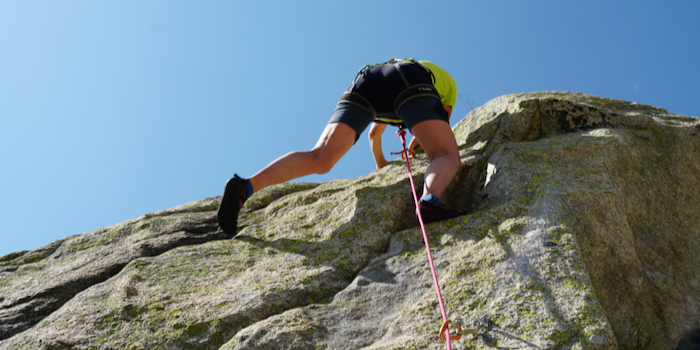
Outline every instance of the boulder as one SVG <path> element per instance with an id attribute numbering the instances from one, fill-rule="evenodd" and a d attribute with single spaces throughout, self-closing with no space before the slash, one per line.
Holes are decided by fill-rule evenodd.
<path id="1" fill-rule="evenodd" d="M 660 108 L 576 93 L 543 92 L 502 96 L 473 111 L 453 128 L 458 141 L 463 165 L 444 198 L 447 204 L 468 209 L 469 215 L 426 225 L 427 232 L 451 329 L 481 326 L 478 334 L 451 341 L 453 348 L 631 349 L 647 344 L 660 349 L 673 349 L 700 332 L 700 216 L 696 214 L 700 201 L 700 123 L 697 118 L 672 115 Z M 443 323 L 412 198 L 405 162 L 400 159 L 359 179 L 275 185 L 258 192 L 244 205 L 235 239 L 225 234 L 215 225 L 219 196 L 148 215 L 119 225 L 60 240 L 45 247 L 0 258 L 0 349 L 445 349 L 437 334 Z M 410 163 L 419 189 L 427 161 L 421 156 Z"/>

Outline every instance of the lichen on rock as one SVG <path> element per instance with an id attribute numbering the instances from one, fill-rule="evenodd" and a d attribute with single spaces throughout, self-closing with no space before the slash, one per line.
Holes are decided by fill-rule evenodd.
<path id="1" fill-rule="evenodd" d="M 0 258 L 0 349 L 443 349 L 446 345 L 436 336 L 442 322 L 403 160 L 395 160 L 385 167 L 357 179 L 275 185 L 256 193 L 243 207 L 236 238 L 225 235 L 216 225 L 217 196 L 132 220 L 119 225 L 67 238 L 30 252 L 20 252 Z M 697 118 L 672 115 L 660 108 L 577 93 L 543 92 L 500 96 L 470 113 L 454 127 L 463 164 L 444 199 L 448 204 L 469 209 L 470 215 L 426 225 L 448 316 L 466 329 L 485 316 L 493 322 L 483 333 L 453 341 L 453 349 L 499 348 L 616 349 L 633 327 L 650 331 L 662 349 L 673 349 L 680 340 L 700 327 L 700 280 L 695 272 L 700 266 L 700 223 L 696 211 L 700 201 L 700 131 Z M 418 187 L 428 162 L 420 158 L 410 161 Z"/>

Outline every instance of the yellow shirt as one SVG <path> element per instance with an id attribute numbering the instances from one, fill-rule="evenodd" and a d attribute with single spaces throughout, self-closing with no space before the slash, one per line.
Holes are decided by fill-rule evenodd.
<path id="1" fill-rule="evenodd" d="M 457 87 L 456 83 L 452 77 L 447 71 L 432 63 L 427 61 L 417 61 L 431 71 L 435 77 L 435 81 L 434 85 L 439 94 L 443 105 L 454 107 L 457 99 Z"/>

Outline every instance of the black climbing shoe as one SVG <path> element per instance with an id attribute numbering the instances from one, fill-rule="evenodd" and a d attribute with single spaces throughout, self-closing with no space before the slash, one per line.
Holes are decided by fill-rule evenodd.
<path id="1" fill-rule="evenodd" d="M 235 235 L 237 228 L 237 221 L 239 214 L 241 208 L 247 199 L 246 192 L 246 188 L 248 180 L 241 179 L 238 175 L 234 175 L 226 184 L 222 198 L 217 213 L 219 225 L 223 231 L 228 234 Z"/>
<path id="2" fill-rule="evenodd" d="M 452 208 L 443 204 L 438 204 L 426 201 L 420 200 L 419 203 L 420 212 L 424 223 L 428 223 L 433 222 L 440 221 L 460 216 L 468 214 L 463 210 Z"/>

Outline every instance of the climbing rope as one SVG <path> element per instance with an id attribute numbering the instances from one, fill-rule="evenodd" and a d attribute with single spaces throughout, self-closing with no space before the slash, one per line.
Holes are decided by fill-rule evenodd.
<path id="1" fill-rule="evenodd" d="M 420 210 L 419 203 L 411 171 L 409 157 L 409 151 L 406 146 L 405 135 L 406 135 L 405 126 L 402 124 L 397 124 L 399 130 L 397 131 L 396 135 L 400 138 L 403 149 L 401 152 L 403 158 L 405 157 L 407 167 L 413 196 L 416 207 L 416 210 L 419 222 L 422 232 L 425 245 L 434 283 L 437 294 L 442 317 L 444 322 L 439 335 L 442 339 L 446 341 L 446 346 L 447 350 L 451 350 L 451 336 L 449 330 L 449 326 L 450 320 L 448 320 L 443 300 L 441 293 L 437 276 L 432 257 L 427 234 Z M 462 329 L 458 326 L 457 326 L 460 330 Z"/>

